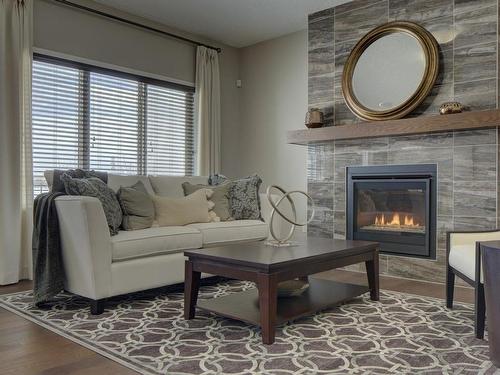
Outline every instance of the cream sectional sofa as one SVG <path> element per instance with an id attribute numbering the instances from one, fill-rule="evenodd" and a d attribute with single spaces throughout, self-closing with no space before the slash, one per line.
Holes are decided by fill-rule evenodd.
<path id="1" fill-rule="evenodd" d="M 110 236 L 103 209 L 98 199 L 84 196 L 60 196 L 56 200 L 62 244 L 62 254 L 66 277 L 65 290 L 92 299 L 91 310 L 94 315 L 103 312 L 103 300 L 113 296 L 184 282 L 184 250 L 210 247 L 233 243 L 265 240 L 269 234 L 267 222 L 258 220 L 239 220 L 215 223 L 200 223 L 183 226 L 157 227 L 133 231 L 120 231 L 116 236 Z M 141 180 L 150 194 L 173 197 L 180 197 L 184 196 L 181 184 L 186 181 L 196 184 L 207 184 L 208 177 L 138 176 L 126 176 L 109 174 L 107 185 L 117 192 L 120 186 L 130 186 Z M 269 218 L 271 208 L 265 196 L 261 194 L 261 213 L 264 220 Z M 52 172 L 47 171 L 45 175 L 50 187 L 52 180 Z M 285 226 L 284 222 L 280 221 L 277 226 Z"/>

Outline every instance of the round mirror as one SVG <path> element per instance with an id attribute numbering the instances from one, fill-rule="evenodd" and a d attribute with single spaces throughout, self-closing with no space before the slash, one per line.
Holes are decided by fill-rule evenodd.
<path id="1" fill-rule="evenodd" d="M 373 30 L 360 40 L 351 53 L 344 67 L 342 87 L 345 100 L 352 112 L 362 119 L 373 120 L 383 120 L 400 118 L 409 113 L 419 105 L 429 93 L 433 86 L 438 72 L 438 50 L 437 43 L 430 33 L 418 25 L 408 22 L 391 22 Z"/>

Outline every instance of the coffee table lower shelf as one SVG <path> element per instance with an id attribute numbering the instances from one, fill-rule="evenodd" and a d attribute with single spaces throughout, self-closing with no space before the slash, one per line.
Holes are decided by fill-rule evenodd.
<path id="1" fill-rule="evenodd" d="M 314 313 L 350 300 L 369 291 L 368 286 L 363 286 L 336 282 L 328 280 L 309 278 L 310 287 L 300 296 L 285 298 L 278 298 L 276 322 L 277 325 Z M 234 293 L 227 296 L 210 299 L 199 299 L 197 303 L 197 308 L 229 318 L 246 322 L 251 324 L 260 326 L 260 313 L 258 301 L 258 291 L 256 288 L 250 290 Z"/>

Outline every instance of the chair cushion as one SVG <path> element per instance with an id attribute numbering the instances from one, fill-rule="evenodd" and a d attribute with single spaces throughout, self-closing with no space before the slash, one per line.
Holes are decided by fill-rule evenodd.
<path id="1" fill-rule="evenodd" d="M 235 221 L 200 223 L 191 224 L 187 227 L 197 228 L 202 234 L 203 240 L 203 247 L 237 242 L 241 242 L 266 239 L 268 236 L 268 225 L 260 220 L 235 220 Z"/>
<path id="2" fill-rule="evenodd" d="M 449 259 L 449 265 L 453 268 L 474 281 L 475 281 L 475 252 L 477 242 L 500 240 L 500 231 L 488 231 L 486 232 L 455 232 L 450 234 L 450 240 L 449 244 L 450 248 Z M 483 281 L 483 273 L 481 267 L 481 284 Z"/>
<path id="3" fill-rule="evenodd" d="M 449 263 L 453 268 L 466 276 L 472 280 L 475 280 L 475 245 L 459 245 L 451 248 L 449 256 Z"/>
<path id="4" fill-rule="evenodd" d="M 172 226 L 170 227 L 158 227 L 132 231 L 121 231 L 115 236 L 111 237 L 112 247 L 112 260 L 113 262 L 149 256 L 160 255 L 182 251 L 188 249 L 194 249 L 202 247 L 202 234 L 196 228 L 192 228 L 185 226 Z"/>

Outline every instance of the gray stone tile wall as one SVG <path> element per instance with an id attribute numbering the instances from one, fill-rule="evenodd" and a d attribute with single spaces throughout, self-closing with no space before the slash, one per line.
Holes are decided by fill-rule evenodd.
<path id="1" fill-rule="evenodd" d="M 345 167 L 356 165 L 437 163 L 438 167 L 437 226 L 437 259 L 431 261 L 392 256 L 387 257 L 387 273 L 391 275 L 444 282 L 444 270 L 446 239 L 446 231 L 454 229 L 487 229 L 497 227 L 497 157 L 498 151 L 495 128 L 468 132 L 450 132 L 445 134 L 404 137 L 388 137 L 374 143 L 370 140 L 342 141 L 329 148 L 328 152 L 315 152 L 315 146 L 309 146 L 309 153 L 321 155 L 321 166 L 333 169 L 333 175 L 324 172 L 320 172 L 321 180 L 309 181 L 309 191 L 319 208 L 316 218 L 308 229 L 308 234 L 337 238 L 345 238 L 346 219 L 345 196 Z M 308 167 L 311 174 L 316 168 L 312 162 Z"/>
<path id="2" fill-rule="evenodd" d="M 435 115 L 443 101 L 457 100 L 468 106 L 470 110 L 484 110 L 498 108 L 498 0 L 357 0 L 309 16 L 309 106 L 322 108 L 326 112 L 327 126 L 356 124 L 361 121 L 352 114 L 346 105 L 342 95 L 341 82 L 344 64 L 352 48 L 367 31 L 388 21 L 407 20 L 416 22 L 427 28 L 435 37 L 439 44 L 441 61 L 438 79 L 429 97 L 410 116 Z M 308 190 L 317 203 L 317 215 L 308 228 L 308 234 L 332 238 L 345 238 L 345 167 L 354 165 L 437 163 L 438 167 L 437 258 L 433 261 L 384 255 L 381 260 L 381 273 L 397 276 L 443 282 L 447 230 L 489 229 L 497 227 L 500 214 L 498 159 L 500 155 L 498 144 L 498 128 L 484 130 L 452 132 L 437 134 L 342 141 L 308 146 Z M 363 270 L 362 266 L 356 265 L 348 269 Z"/>
<path id="3" fill-rule="evenodd" d="M 405 20 L 416 22 L 427 28 L 439 42 L 441 62 L 440 73 L 435 86 L 427 99 L 411 116 L 437 114 L 438 107 L 445 101 L 458 100 L 469 106 L 471 110 L 483 110 L 496 108 L 497 100 L 497 56 L 498 52 L 497 17 L 498 0 L 356 0 L 309 16 L 309 105 L 324 109 L 327 120 L 326 126 L 353 124 L 360 122 L 349 110 L 342 96 L 341 81 L 344 64 L 352 48 L 366 32 L 388 21 Z"/>

